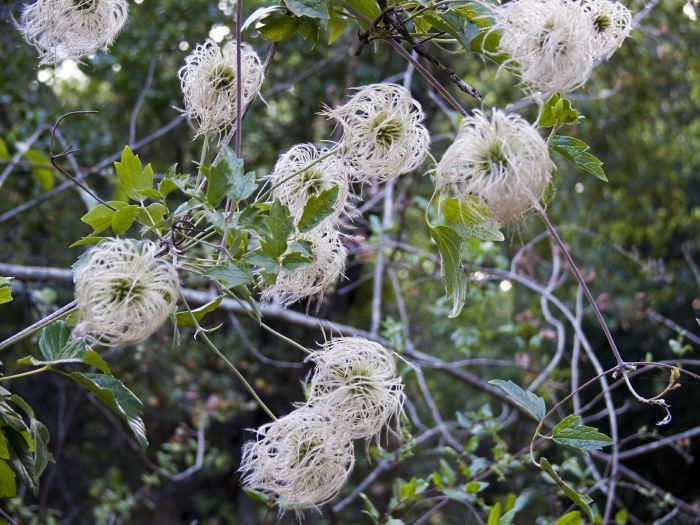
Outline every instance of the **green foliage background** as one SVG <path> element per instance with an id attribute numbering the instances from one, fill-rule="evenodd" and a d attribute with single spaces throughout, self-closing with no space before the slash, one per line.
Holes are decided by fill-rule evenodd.
<path id="1" fill-rule="evenodd" d="M 584 90 L 569 98 L 586 120 L 566 132 L 584 140 L 604 163 L 609 184 L 559 163 L 557 194 L 549 210 L 584 270 L 627 360 L 675 359 L 681 351 L 677 332 L 649 317 L 649 308 L 697 335 L 700 304 L 699 284 L 687 260 L 699 260 L 700 190 L 700 26 L 682 13 L 684 1 L 661 1 L 611 60 L 599 66 Z M 0 503 L 1 508 L 20 523 L 273 523 L 276 514 L 241 491 L 236 471 L 245 431 L 267 421 L 232 376 L 184 329 L 179 346 L 167 329 L 134 348 L 111 350 L 103 355 L 117 375 L 144 401 L 150 448 L 141 452 L 118 420 L 83 392 L 58 376 L 14 381 L 11 388 L 31 403 L 52 434 L 51 449 L 56 460 L 44 476 L 40 494 Z M 131 6 L 130 20 L 109 55 L 101 54 L 79 66 L 84 80 L 65 79 L 48 68 L 37 74 L 37 57 L 13 28 L 10 16 L 17 16 L 22 2 L 5 2 L 0 8 L 0 134 L 12 154 L 37 129 L 69 111 L 95 109 L 98 115 L 70 118 L 61 129 L 67 141 L 80 148 L 80 166 L 91 166 L 120 151 L 129 141 L 130 114 L 139 99 L 143 102 L 136 121 L 137 141 L 177 118 L 182 102 L 176 73 L 187 53 L 219 23 L 233 30 L 232 3 L 197 0 L 146 0 Z M 543 320 L 539 297 L 516 283 L 506 293 L 491 279 L 472 284 L 464 312 L 452 320 L 434 259 L 388 249 L 403 290 L 414 346 L 444 360 L 484 358 L 517 362 L 519 366 L 472 366 L 467 370 L 482 379 L 502 378 L 524 383 L 549 361 L 554 351 L 552 328 Z M 334 45 L 297 34 L 281 43 L 261 92 L 265 103 L 256 103 L 245 120 L 243 150 L 246 166 L 268 174 L 279 154 L 298 142 L 321 142 L 334 134 L 333 126 L 317 113 L 343 100 L 349 87 L 401 77 L 406 65 L 386 44 L 369 45 L 356 57 L 356 28 L 350 26 Z M 478 457 L 501 472 L 481 494 L 485 506 L 508 502 L 508 494 L 528 497 L 516 523 L 549 523 L 569 506 L 536 470 L 510 458 L 528 442 L 532 425 L 526 420 L 497 432 L 492 422 L 502 409 L 496 401 L 441 372 L 427 371 L 426 379 L 443 418 L 457 421 L 472 433 L 469 470 L 478 471 Z M 373 206 L 356 224 L 357 246 L 343 283 L 322 305 L 317 315 L 361 328 L 369 327 L 373 260 L 382 233 L 435 254 L 422 213 L 433 187 L 427 174 L 402 176 L 397 185 L 398 226 L 389 232 L 381 232 L 381 206 Z M 87 210 L 77 191 L 70 189 L 0 223 L 0 262 L 68 268 L 84 249 L 67 247 L 90 230 L 78 220 Z M 278 368 L 259 361 L 249 346 L 274 359 L 300 364 L 303 356 L 242 319 L 240 332 L 223 313 L 209 321 L 227 323 L 213 338 L 253 381 L 273 411 L 282 415 L 303 398 L 301 383 L 307 368 Z M 367 494 L 381 513 L 387 511 L 395 479 L 431 480 L 435 473 L 448 485 L 467 481 L 453 454 L 434 438 L 376 480 Z M 665 449 L 624 463 L 656 485 L 691 503 L 699 504 L 698 466 L 685 460 L 700 453 L 698 439 L 682 444 L 685 456 Z M 5 338 L 73 296 L 71 287 L 49 283 L 14 282 L 15 302 L 0 306 L 0 338 Z M 521 99 L 509 75 L 475 55 L 435 52 L 485 95 L 489 104 L 502 107 Z M 174 162 L 189 168 L 201 149 L 185 121 L 138 152 L 160 174 Z M 466 258 L 476 266 L 507 269 L 512 255 L 543 228 L 533 217 L 508 233 L 506 243 L 469 242 Z M 0 192 L 0 215 L 47 192 L 64 180 L 26 167 L 14 170 Z M 433 139 L 432 154 L 438 159 L 453 137 L 456 119 L 441 112 L 423 79 L 414 74 L 412 92 L 425 109 Z M 673 407 L 673 423 L 655 432 L 668 435 L 698 426 L 699 384 L 686 381 L 666 399 Z M 671 508 L 633 485 L 620 490 L 620 505 L 644 523 L 652 523 Z M 399 350 L 406 344 L 391 282 L 384 289 L 383 335 Z M 207 414 L 206 449 L 203 470 L 178 483 L 155 474 L 160 469 L 175 474 L 194 462 L 198 420 Z M 653 429 L 659 414 L 631 402 L 619 419 L 622 437 Z M 522 261 L 521 272 L 538 281 L 549 278 L 550 248 L 544 241 Z M 359 499 L 340 513 L 309 516 L 314 523 L 369 523 Z M 565 362 L 541 391 L 549 406 L 568 393 L 569 371 Z M 358 465 L 344 496 L 372 470 L 385 452 L 357 450 Z M 580 457 L 558 453 L 558 460 L 583 488 L 593 484 Z M 27 341 L 2 355 L 6 375 L 20 370 L 15 359 L 35 351 L 36 341 Z M 323 334 L 282 323 L 272 326 L 301 343 L 312 347 Z M 415 378 L 405 367 L 407 393 L 424 422 L 430 418 Z M 614 363 L 595 324 L 584 323 L 599 358 L 609 367 Z M 104 198 L 117 197 L 111 174 L 89 176 L 89 184 Z M 465 523 L 464 508 L 450 505 L 429 523 Z M 429 507 L 404 503 L 394 515 L 410 524 Z M 251 28 L 244 37 L 263 57 L 271 43 Z M 667 378 L 650 375 L 638 382 L 643 392 L 657 392 Z M 573 309 L 575 284 L 569 275 L 557 294 Z M 49 134 L 45 132 L 33 148 L 47 155 Z M 534 121 L 537 107 L 526 104 L 520 112 Z M 614 395 L 619 407 L 630 397 L 622 391 Z M 266 2 L 246 2 L 246 15 Z M 475 102 L 452 90 L 470 110 Z M 153 82 L 143 91 L 149 68 L 153 68 Z M 682 357 L 700 360 L 694 347 Z M 391 440 L 384 448 L 394 451 L 400 443 Z M 587 365 L 581 377 L 594 375 Z M 633 13 L 644 6 L 633 1 Z"/>

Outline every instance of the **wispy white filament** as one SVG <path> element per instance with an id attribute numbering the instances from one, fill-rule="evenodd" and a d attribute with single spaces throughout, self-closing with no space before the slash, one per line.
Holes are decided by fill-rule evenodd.
<path id="1" fill-rule="evenodd" d="M 331 339 L 319 350 L 312 353 L 308 359 L 316 364 L 307 386 L 309 404 L 320 406 L 329 411 L 353 439 L 369 438 L 379 435 L 384 426 L 393 422 L 398 425 L 404 397 L 401 379 L 396 374 L 396 365 L 393 355 L 381 345 L 363 338 L 349 337 Z"/>
<path id="2" fill-rule="evenodd" d="M 76 334 L 85 337 L 89 340 L 107 346 L 136 343 L 147 338 L 157 330 L 175 310 L 179 295 L 179 286 L 177 272 L 171 263 L 157 256 L 158 248 L 153 242 L 115 238 L 101 243 L 87 252 L 74 270 L 75 292 L 81 319 L 76 328 Z"/>
<path id="3" fill-rule="evenodd" d="M 240 469 L 243 474 L 243 484 L 274 498 L 282 510 L 299 510 L 318 507 L 331 500 L 337 495 L 346 481 L 354 465 L 354 453 L 351 439 L 338 423 L 317 407 L 302 406 L 279 420 L 264 425 L 255 431 L 256 439 L 244 445 Z"/>
<path id="4" fill-rule="evenodd" d="M 204 44 L 197 45 L 190 55 L 186 57 L 185 64 L 178 73 L 183 93 L 186 113 L 195 123 L 197 136 L 204 135 L 219 136 L 236 123 L 237 114 L 237 76 L 236 41 L 230 41 L 222 48 L 209 38 Z M 264 71 L 259 57 L 249 45 L 241 43 L 241 69 L 242 93 L 241 104 L 243 110 L 258 93 L 263 81 Z"/>
<path id="5" fill-rule="evenodd" d="M 570 92 L 584 84 L 592 73 L 594 53 L 593 49 L 595 36 L 593 22 L 578 3 L 568 0 L 514 0 L 491 9 L 494 20 L 493 30 L 501 32 L 499 50 L 506 53 L 510 57 L 504 62 L 504 66 L 516 70 L 522 83 L 528 90 L 545 94 Z"/>
<path id="6" fill-rule="evenodd" d="M 306 233 L 300 235 L 300 240 L 311 242 L 312 261 L 307 264 L 292 271 L 282 269 L 278 275 L 275 283 L 263 291 L 262 298 L 279 304 L 286 305 L 307 298 L 323 295 L 329 286 L 336 282 L 344 271 L 347 251 L 342 242 L 340 233 L 332 228 L 316 228 Z"/>
<path id="7" fill-rule="evenodd" d="M 328 154 L 328 150 L 317 150 L 313 144 L 301 144 L 293 147 L 279 159 L 270 178 L 270 183 L 275 186 L 272 195 L 273 199 L 279 199 L 281 203 L 287 206 L 297 222 L 301 218 L 305 205 L 311 197 L 316 196 L 334 186 L 338 186 L 338 195 L 336 199 L 333 212 L 317 226 L 317 228 L 332 227 L 338 220 L 341 215 L 350 211 L 349 190 L 350 179 L 355 173 L 353 169 L 342 155 L 333 154 L 304 170 L 321 157 Z"/>
<path id="8" fill-rule="evenodd" d="M 474 115 L 463 120 L 457 139 L 447 150 L 438 165 L 435 174 L 435 183 L 438 190 L 458 197 L 473 196 L 478 197 L 488 209 L 491 218 L 504 225 L 518 220 L 536 204 L 550 178 L 553 167 L 546 144 L 535 128 L 517 114 L 508 115 L 499 110 L 494 110 L 490 119 L 480 111 L 475 111 Z"/>
<path id="9" fill-rule="evenodd" d="M 54 64 L 67 59 L 79 60 L 81 58 L 109 48 L 127 21 L 128 5 L 127 0 L 38 0 L 34 3 L 25 7 L 19 20 L 19 29 L 26 41 L 37 49 L 42 64 Z"/>
<path id="10" fill-rule="evenodd" d="M 630 34 L 632 27 L 632 16 L 629 10 L 621 3 L 608 0 L 585 0 L 582 4 L 583 9 L 593 22 L 594 28 L 594 37 L 593 46 L 594 58 L 608 59 Z"/>
<path id="11" fill-rule="evenodd" d="M 327 116 L 337 120 L 343 128 L 343 135 L 341 143 L 345 155 L 358 171 L 358 180 L 366 181 L 390 179 L 416 169 L 423 161 L 428 153 L 430 140 L 428 131 L 421 123 L 424 117 L 420 104 L 412 98 L 409 91 L 396 84 L 385 83 L 369 85 L 358 89 L 356 94 L 344 105 L 324 112 Z"/>

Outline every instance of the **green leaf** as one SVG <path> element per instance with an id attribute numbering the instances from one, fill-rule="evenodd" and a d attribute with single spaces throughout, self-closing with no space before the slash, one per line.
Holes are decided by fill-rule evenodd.
<path id="1" fill-rule="evenodd" d="M 447 296 L 452 298 L 453 304 L 449 317 L 453 318 L 459 315 L 466 301 L 467 285 L 467 279 L 461 263 L 461 255 L 462 239 L 459 234 L 452 229 L 446 226 L 430 227 L 430 233 L 438 248 L 441 259 L 441 275 L 446 291 Z"/>
<path id="2" fill-rule="evenodd" d="M 79 247 L 79 246 L 96 244 L 102 241 L 102 240 L 109 239 L 109 237 L 93 236 L 86 236 L 70 245 L 69 248 Z"/>
<path id="3" fill-rule="evenodd" d="M 602 167 L 603 163 L 596 157 L 588 152 L 589 146 L 584 142 L 571 136 L 556 135 L 551 139 L 550 144 L 551 149 L 561 154 L 568 160 L 581 169 L 595 176 L 601 180 L 608 182 L 607 178 Z"/>
<path id="4" fill-rule="evenodd" d="M 120 161 L 114 163 L 119 181 L 127 195 L 135 200 L 142 201 L 137 191 L 151 190 L 153 187 L 153 169 L 149 163 L 144 169 L 138 155 L 134 155 L 129 146 L 125 146 L 122 153 Z"/>
<path id="5" fill-rule="evenodd" d="M 178 188 L 178 185 L 174 182 L 172 178 L 168 177 L 166 173 L 166 178 L 164 178 L 160 181 L 158 186 L 158 190 L 162 198 L 165 199 L 167 196 Z"/>
<path id="6" fill-rule="evenodd" d="M 94 367 L 107 374 L 111 373 L 109 366 L 104 360 L 81 339 L 70 339 L 71 329 L 63 320 L 51 324 L 42 330 L 39 341 L 39 347 L 43 360 L 36 359 L 30 356 L 18 360 L 18 364 L 37 366 L 79 363 Z"/>
<path id="7" fill-rule="evenodd" d="M 583 419 L 579 416 L 569 415 L 556 425 L 552 433 L 553 440 L 557 443 L 574 449 L 583 453 L 594 450 L 598 450 L 613 443 L 612 439 L 595 428 L 581 424 Z"/>
<path id="8" fill-rule="evenodd" d="M 13 300 L 12 295 L 12 289 L 10 285 L 12 277 L 4 277 L 0 276 L 0 304 L 10 303 Z"/>
<path id="9" fill-rule="evenodd" d="M 316 195 L 311 196 L 306 203 L 301 217 L 298 223 L 298 228 L 300 232 L 305 232 L 314 228 L 335 211 L 339 190 L 339 186 L 334 186 Z"/>
<path id="10" fill-rule="evenodd" d="M 313 260 L 312 257 L 303 255 L 297 252 L 293 252 L 285 256 L 282 261 L 282 267 L 289 272 L 292 272 L 299 268 L 303 267 L 309 264 Z"/>
<path id="11" fill-rule="evenodd" d="M 9 151 L 8 147 L 5 141 L 5 140 L 0 137 L 0 160 L 7 161 L 9 161 L 11 157 Z"/>
<path id="12" fill-rule="evenodd" d="M 347 4 L 370 21 L 374 21 L 380 14 L 379 8 L 374 0 L 347 0 Z M 367 25 L 364 20 L 358 20 L 363 28 L 367 28 Z"/>
<path id="13" fill-rule="evenodd" d="M 328 19 L 329 15 L 325 0 L 284 0 L 284 2 L 287 6 L 295 15 L 300 17 L 303 16 L 320 19 Z"/>
<path id="14" fill-rule="evenodd" d="M 116 235 L 120 235 L 126 232 L 133 224 L 139 209 L 137 205 L 128 205 L 113 213 L 111 221 L 111 226 L 113 231 Z"/>
<path id="15" fill-rule="evenodd" d="M 543 421 L 546 411 L 544 399 L 531 392 L 523 390 L 522 388 L 510 380 L 506 381 L 498 379 L 488 381 L 491 384 L 497 386 L 506 392 L 509 398 L 529 413 L 538 421 Z"/>
<path id="16" fill-rule="evenodd" d="M 160 203 L 153 203 L 144 208 L 140 208 L 138 213 L 139 219 L 145 226 L 152 227 L 156 227 L 161 226 L 169 212 L 168 208 L 164 205 Z"/>
<path id="17" fill-rule="evenodd" d="M 10 457 L 10 452 L 8 446 L 8 442 L 6 437 L 4 433 L 0 431 L 0 459 L 9 459 Z"/>
<path id="18" fill-rule="evenodd" d="M 112 225 L 112 217 L 115 212 L 129 205 L 122 201 L 107 201 L 108 206 L 104 204 L 99 204 L 89 211 L 85 215 L 81 217 L 81 221 L 93 228 L 93 234 L 97 234 L 103 231 Z"/>
<path id="19" fill-rule="evenodd" d="M 501 515 L 502 507 L 500 502 L 495 503 L 490 512 L 488 520 L 487 525 L 499 525 Z"/>
<path id="20" fill-rule="evenodd" d="M 208 170 L 204 171 L 207 181 L 207 191 L 206 193 L 207 201 L 212 208 L 216 208 L 223 200 L 231 188 L 231 167 L 229 163 L 229 159 L 225 153 L 219 161 L 219 162 Z"/>
<path id="21" fill-rule="evenodd" d="M 619 525 L 624 525 L 627 523 L 628 519 L 628 514 L 626 510 L 622 509 L 616 513 L 615 516 L 615 522 Z"/>
<path id="22" fill-rule="evenodd" d="M 538 121 L 538 127 L 543 128 L 550 128 L 556 125 L 573 124 L 577 124 L 581 117 L 577 111 L 571 107 L 570 101 L 558 94 L 554 94 L 543 104 Z"/>
<path id="23" fill-rule="evenodd" d="M 443 215 L 446 225 L 456 232 L 464 239 L 474 238 L 487 241 L 503 241 L 505 238 L 498 228 L 497 224 L 488 219 L 488 212 L 475 197 L 467 201 L 454 198 L 448 198 L 443 201 L 441 205 Z"/>
<path id="24" fill-rule="evenodd" d="M 258 27 L 258 31 L 267 39 L 273 42 L 279 42 L 287 39 L 294 35 L 297 29 L 299 23 L 299 19 L 295 17 L 285 16 L 271 16 L 263 21 L 264 25 Z"/>
<path id="25" fill-rule="evenodd" d="M 0 459 L 0 498 L 13 498 L 17 496 L 16 476 L 13 470 L 11 469 L 6 461 Z"/>
<path id="26" fill-rule="evenodd" d="M 49 191 L 54 188 L 55 180 L 50 159 L 45 154 L 38 150 L 34 149 L 29 149 L 24 154 L 25 158 L 31 163 L 39 165 L 31 168 L 32 175 L 39 184 L 44 192 Z M 47 166 L 45 168 L 39 166 Z"/>
<path id="27" fill-rule="evenodd" d="M 224 264 L 213 268 L 204 274 L 211 279 L 218 280 L 225 288 L 233 288 L 241 285 L 245 285 L 251 283 L 253 279 L 252 271 L 245 263 L 238 261 L 228 261 Z"/>
<path id="28" fill-rule="evenodd" d="M 176 317 L 177 325 L 181 327 L 186 326 L 191 327 L 195 325 L 194 321 L 192 319 L 192 314 L 197 322 L 201 321 L 205 315 L 216 310 L 224 298 L 224 294 L 220 295 L 212 301 L 198 308 L 191 311 L 176 312 Z"/>
<path id="29" fill-rule="evenodd" d="M 588 495 L 580 494 L 565 482 L 562 479 L 554 470 L 549 462 L 546 458 L 541 458 L 538 465 L 561 489 L 566 495 L 568 497 L 583 510 L 584 510 L 592 521 L 594 518 L 593 511 L 589 505 L 593 500 Z"/>
<path id="30" fill-rule="evenodd" d="M 333 44 L 344 32 L 348 24 L 348 20 L 340 16 L 334 12 L 331 13 L 328 25 L 328 30 L 329 34 L 328 39 L 328 45 Z"/>
<path id="31" fill-rule="evenodd" d="M 294 228 L 293 220 L 286 206 L 282 205 L 277 198 L 272 205 L 267 216 L 264 220 L 265 229 L 264 238 L 261 242 L 261 248 L 266 254 L 276 261 L 287 250 L 287 241 Z"/>
<path id="32" fill-rule="evenodd" d="M 367 515 L 371 518 L 373 523 L 375 524 L 379 523 L 380 513 L 368 497 L 364 493 L 360 493 L 360 497 L 363 501 L 366 509 L 362 512 Z"/>
<path id="33" fill-rule="evenodd" d="M 475 494 L 480 492 L 485 489 L 489 486 L 489 482 L 480 482 L 472 481 L 465 484 L 465 490 L 470 494 Z"/>
<path id="34" fill-rule="evenodd" d="M 580 511 L 572 511 L 560 517 L 553 525 L 583 525 L 582 523 Z"/>
<path id="35" fill-rule="evenodd" d="M 239 202 L 247 198 L 257 189 L 256 176 L 254 172 L 243 173 L 243 166 L 241 161 L 241 169 L 234 171 L 233 175 L 231 192 L 229 192 L 229 196 L 236 201 Z"/>
<path id="36" fill-rule="evenodd" d="M 96 395 L 104 404 L 125 421 L 131 430 L 140 446 L 145 449 L 148 445 L 144 424 L 140 416 L 143 411 L 143 405 L 137 397 L 117 379 L 109 375 L 73 372 L 69 374 L 72 379 L 81 384 Z"/>
<path id="37" fill-rule="evenodd" d="M 318 39 L 320 28 L 320 23 L 318 19 L 306 17 L 301 17 L 299 21 L 298 30 L 299 34 L 306 40 L 310 40 L 315 43 Z"/>
<path id="38" fill-rule="evenodd" d="M 66 350 L 70 351 L 70 356 L 75 348 L 68 348 L 68 344 L 70 340 L 71 331 L 64 321 L 59 321 L 49 325 L 41 331 L 39 342 L 40 351 L 43 357 L 48 361 L 53 361 L 61 358 L 67 355 Z"/>

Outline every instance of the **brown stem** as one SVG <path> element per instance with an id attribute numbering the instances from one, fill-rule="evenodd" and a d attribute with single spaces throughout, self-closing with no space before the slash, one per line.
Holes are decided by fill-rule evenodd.
<path id="1" fill-rule="evenodd" d="M 575 277 L 588 301 L 593 309 L 594 314 L 600 325 L 605 335 L 617 363 L 619 369 L 625 368 L 626 364 L 619 351 L 605 320 L 597 304 L 580 271 L 547 215 L 544 210 L 539 210 L 538 212 L 545 226 L 556 243 L 562 251 Z"/>

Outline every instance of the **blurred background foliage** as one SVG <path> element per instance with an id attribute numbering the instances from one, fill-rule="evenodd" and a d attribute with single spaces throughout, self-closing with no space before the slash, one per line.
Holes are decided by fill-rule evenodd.
<path id="1" fill-rule="evenodd" d="M 569 97 L 586 120 L 565 132 L 583 139 L 604 163 L 609 184 L 561 163 L 557 172 L 558 191 L 550 212 L 586 274 L 627 360 L 700 358 L 677 330 L 699 333 L 696 318 L 700 315 L 698 227 L 700 223 L 700 32 L 700 4 L 667 0 L 656 5 L 611 60 L 598 66 L 586 88 Z M 144 401 L 150 448 L 142 452 L 119 421 L 84 392 L 56 376 L 16 380 L 10 387 L 31 403 L 52 434 L 51 449 L 56 460 L 45 473 L 39 495 L 0 502 L 5 517 L 20 523 L 174 523 L 274 523 L 277 512 L 240 489 L 237 468 L 246 431 L 267 420 L 225 368 L 183 329 L 179 339 L 165 328 L 157 336 L 133 348 L 108 350 L 104 356 L 120 379 Z M 539 296 L 516 282 L 477 271 L 479 267 L 508 270 L 512 256 L 521 251 L 517 271 L 544 286 L 552 272 L 551 248 L 545 239 L 526 251 L 524 245 L 544 230 L 536 218 L 508 231 L 506 243 L 470 242 L 465 253 L 475 269 L 466 308 L 457 319 L 451 319 L 422 213 L 433 189 L 429 176 L 419 172 L 399 179 L 396 189 L 396 222 L 383 232 L 378 187 L 364 189 L 365 214 L 352 225 L 347 276 L 321 305 L 317 315 L 366 330 L 370 324 L 373 262 L 378 250 L 384 250 L 394 279 L 384 279 L 382 333 L 398 352 L 407 345 L 405 328 L 410 328 L 412 346 L 446 361 L 483 357 L 486 364 L 471 364 L 466 370 L 483 380 L 501 378 L 527 384 L 550 360 L 556 348 L 556 328 L 544 319 Z M 60 128 L 66 141 L 79 148 L 78 163 L 88 168 L 119 152 L 129 142 L 131 113 L 137 105 L 135 142 L 177 120 L 182 103 L 176 72 L 190 50 L 209 35 L 219 41 L 232 38 L 234 4 L 226 0 L 145 0 L 132 4 L 128 24 L 111 51 L 79 64 L 66 63 L 55 69 L 42 67 L 11 24 L 23 2 L 6 0 L 0 8 L 0 135 L 9 152 L 0 151 L 1 168 L 38 128 L 51 125 L 62 113 L 91 109 L 100 113 L 69 118 Z M 528 442 L 533 425 L 504 416 L 500 403 L 441 371 L 426 370 L 426 383 L 445 421 L 454 421 L 468 444 L 457 454 L 436 435 L 413 447 L 402 447 L 396 439 L 357 453 L 357 468 L 342 496 L 347 496 L 390 451 L 400 450 L 399 465 L 384 471 L 365 491 L 386 524 L 397 518 L 411 524 L 431 507 L 414 494 L 430 486 L 462 486 L 490 465 L 496 473 L 477 497 L 478 519 L 458 504 L 447 506 L 424 523 L 485 523 L 494 503 L 522 506 L 515 523 L 550 523 L 570 505 L 536 470 L 511 457 Z M 357 56 L 356 26 L 350 26 L 332 46 L 323 31 L 317 40 L 297 34 L 279 44 L 259 100 L 249 111 L 244 128 L 243 152 L 247 168 L 268 174 L 278 155 L 299 142 L 320 142 L 334 136 L 334 128 L 318 111 L 345 99 L 349 87 L 387 80 L 401 81 L 407 64 L 385 44 L 369 45 Z M 49 196 L 62 181 L 59 174 L 26 165 L 14 169 L 0 192 L 0 261 L 14 264 L 68 268 L 84 249 L 67 247 L 90 230 L 79 221 L 87 205 L 74 188 Z M 308 370 L 299 352 L 250 324 L 221 312 L 207 322 L 225 325 L 214 334 L 215 341 L 252 381 L 274 413 L 283 414 L 304 397 L 301 381 Z M 683 387 L 667 396 L 675 417 L 669 427 L 654 428 L 660 414 L 630 402 L 627 392 L 614 392 L 622 435 L 632 447 L 649 440 L 648 433 L 671 435 L 699 425 L 700 385 L 683 380 Z M 624 462 L 643 477 L 696 507 L 700 504 L 698 438 Z M 431 50 L 485 95 L 488 106 L 512 105 L 533 121 L 537 106 L 522 102 L 510 76 L 478 56 L 432 46 Z M 66 283 L 14 282 L 14 302 L 0 307 L 0 337 L 5 338 L 73 297 Z M 161 173 L 175 162 L 190 171 L 201 147 L 184 120 L 137 152 Z M 671 501 L 628 480 L 619 490 L 618 522 L 652 523 L 673 509 Z M 411 89 L 426 111 L 437 160 L 453 138 L 458 118 L 444 111 L 428 84 L 415 73 Z M 406 365 L 403 372 L 414 417 L 406 426 L 406 440 L 430 426 L 431 414 L 414 375 Z M 372 523 L 359 497 L 341 511 L 307 516 L 309 523 Z M 568 356 L 539 391 L 550 406 L 569 392 Z M 584 489 L 596 483 L 579 455 L 556 452 L 562 471 Z M 277 321 L 272 326 L 310 348 L 323 339 L 323 333 Z M 110 162 L 85 180 L 104 198 L 114 195 Z M 583 324 L 604 367 L 614 363 L 590 315 Z M 26 341 L 1 356 L 7 374 L 17 370 L 15 359 L 34 351 L 35 341 Z M 178 482 L 167 478 L 195 464 L 199 430 L 206 443 L 201 469 Z M 555 292 L 573 310 L 577 287 L 565 270 Z M 243 36 L 264 57 L 271 44 L 252 27 Z M 49 153 L 49 133 L 43 132 L 31 147 L 39 164 Z M 651 394 L 667 380 L 650 373 L 637 381 L 641 390 Z M 418 249 L 409 253 L 380 242 L 382 234 Z M 267 3 L 258 0 L 245 3 L 246 16 Z M 36 198 L 41 202 L 20 214 L 11 211 Z M 476 108 L 474 101 L 453 90 L 468 109 Z M 393 283 L 400 287 L 405 313 L 399 308 Z M 682 513 L 667 523 L 694 523 Z M 581 378 L 595 375 L 584 359 Z M 582 397 L 592 401 L 599 391 L 591 387 Z M 628 6 L 635 13 L 645 6 L 636 0 Z M 595 423 L 607 433 L 605 417 Z M 413 488 L 403 482 L 416 478 Z"/>

